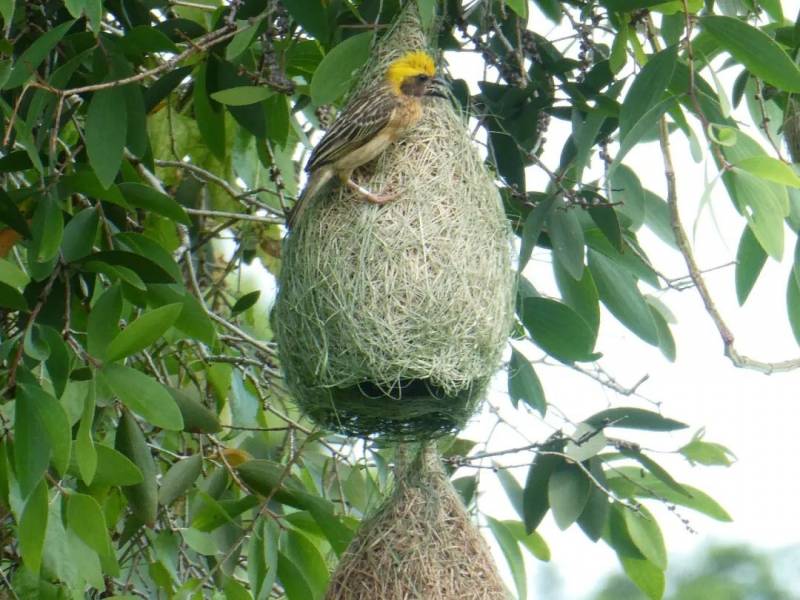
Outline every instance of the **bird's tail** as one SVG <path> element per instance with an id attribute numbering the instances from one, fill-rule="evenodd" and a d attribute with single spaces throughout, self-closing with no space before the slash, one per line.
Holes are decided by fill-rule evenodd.
<path id="1" fill-rule="evenodd" d="M 291 229 L 295 227 L 305 209 L 324 188 L 331 179 L 334 173 L 331 169 L 323 168 L 312 172 L 306 186 L 288 215 L 287 222 L 287 226 Z"/>

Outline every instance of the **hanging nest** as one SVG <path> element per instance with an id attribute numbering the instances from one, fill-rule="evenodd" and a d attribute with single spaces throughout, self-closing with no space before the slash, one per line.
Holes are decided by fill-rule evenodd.
<path id="1" fill-rule="evenodd" d="M 377 513 L 363 522 L 331 578 L 325 600 L 506 600 L 509 596 L 498 574 L 489 550 L 480 533 L 470 520 L 457 493 L 450 483 L 434 450 L 427 448 L 398 476 L 393 494 Z"/>
<path id="2" fill-rule="evenodd" d="M 383 206 L 371 205 L 345 187 L 336 184 L 312 202 L 285 241 L 279 291 L 275 309 L 275 331 L 288 384 L 306 414 L 327 428 L 362 436 L 377 434 L 394 439 L 431 437 L 461 428 L 474 412 L 499 361 L 510 330 L 514 292 L 509 229 L 498 191 L 468 136 L 464 120 L 449 101 L 429 99 L 421 123 L 377 159 L 355 172 L 354 178 L 372 191 L 397 193 L 399 198 Z M 409 50 L 428 50 L 414 5 L 409 4 L 393 27 L 374 50 L 355 93 L 382 75 L 390 62 Z"/>

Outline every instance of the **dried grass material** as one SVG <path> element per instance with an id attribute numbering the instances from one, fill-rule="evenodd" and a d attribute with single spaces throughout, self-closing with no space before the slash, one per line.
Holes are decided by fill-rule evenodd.
<path id="1" fill-rule="evenodd" d="M 329 583 L 326 600 L 505 600 L 509 597 L 498 574 L 488 548 L 476 527 L 472 524 L 457 493 L 443 471 L 437 454 L 431 450 L 426 450 L 397 481 L 393 495 L 376 514 L 364 522 L 342 558 Z"/>
<path id="2" fill-rule="evenodd" d="M 308 206 L 284 244 L 280 287 L 275 316 L 276 335 L 288 384 L 306 413 L 326 427 L 356 435 L 382 434 L 394 438 L 420 438 L 446 433 L 462 426 L 474 411 L 492 374 L 496 371 L 509 333 L 513 308 L 513 276 L 510 263 L 510 234 L 498 191 L 469 138 L 463 120 L 447 100 L 429 99 L 422 122 L 413 131 L 353 177 L 376 193 L 395 192 L 400 197 L 385 206 L 374 206 L 337 184 Z M 409 9 L 373 53 L 374 59 L 366 68 L 361 85 L 365 85 L 392 60 L 404 52 L 427 48 L 411 2 Z"/>

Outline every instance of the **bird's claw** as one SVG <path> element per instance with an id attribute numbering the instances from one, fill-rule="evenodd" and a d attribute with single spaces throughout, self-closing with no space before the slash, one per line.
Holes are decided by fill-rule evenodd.
<path id="1" fill-rule="evenodd" d="M 379 205 L 385 204 L 394 200 L 400 195 L 396 193 L 376 194 L 371 192 L 355 182 L 351 179 L 349 179 L 346 184 L 352 189 L 365 198 L 368 202 Z"/>

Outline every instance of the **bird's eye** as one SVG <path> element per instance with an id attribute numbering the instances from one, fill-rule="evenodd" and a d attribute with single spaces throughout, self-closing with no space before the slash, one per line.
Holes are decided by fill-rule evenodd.
<path id="1" fill-rule="evenodd" d="M 424 74 L 421 74 L 417 76 L 417 80 L 420 82 L 424 83 L 424 82 L 428 81 L 429 77 L 428 76 Z"/>

